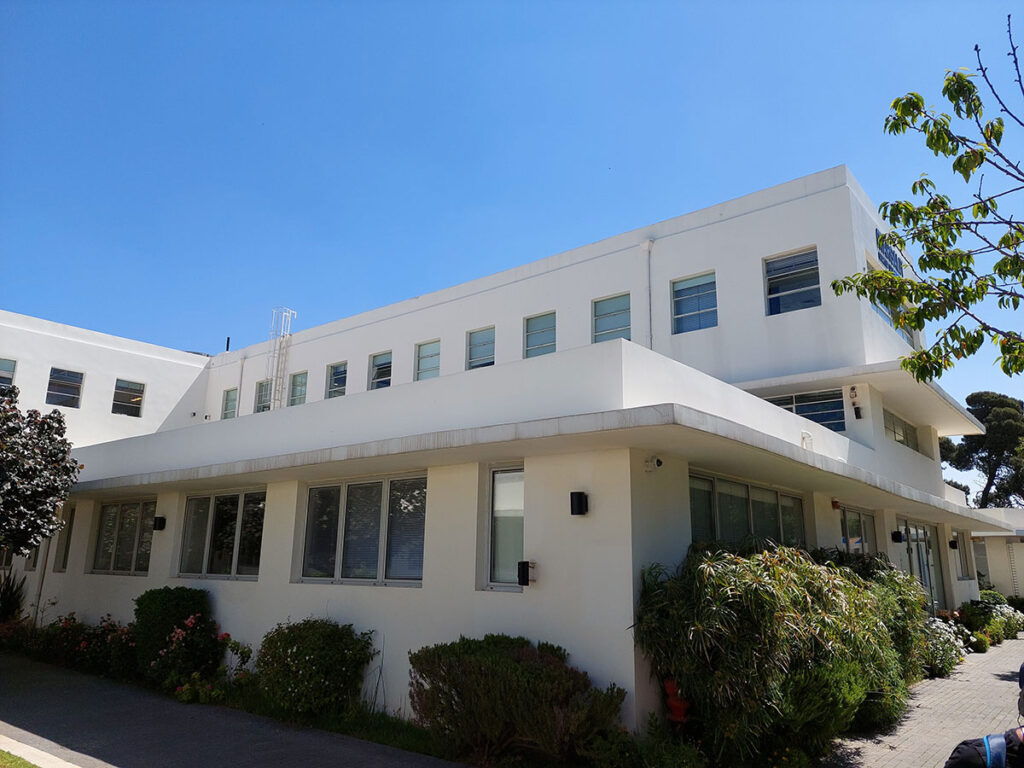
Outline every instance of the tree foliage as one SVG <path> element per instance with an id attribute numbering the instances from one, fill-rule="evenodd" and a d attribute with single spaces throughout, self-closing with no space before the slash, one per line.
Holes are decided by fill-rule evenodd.
<path id="1" fill-rule="evenodd" d="M 958 444 L 944 437 L 940 443 L 941 459 L 960 471 L 976 470 L 984 476 L 984 485 L 975 498 L 975 505 L 980 508 L 991 507 L 1024 506 L 1024 462 L 1020 453 L 1024 432 L 1024 402 L 1010 396 L 988 391 L 970 393 L 966 399 L 968 409 L 986 428 L 986 434 L 965 436 Z"/>
<path id="2" fill-rule="evenodd" d="M 889 308 L 899 328 L 922 330 L 929 321 L 941 324 L 934 342 L 904 358 L 901 364 L 919 380 L 938 378 L 957 361 L 977 353 L 988 340 L 996 345 L 1001 368 L 1008 376 L 1024 372 L 1024 339 L 1016 329 L 996 322 L 991 305 L 1016 310 L 1024 297 L 1021 280 L 1024 272 L 1024 225 L 1004 210 L 1022 197 L 1024 173 L 1004 139 L 1024 127 L 1024 84 L 1008 18 L 1009 55 L 1015 86 L 1004 95 L 995 88 L 976 45 L 977 74 L 965 70 L 947 71 L 941 92 L 953 114 L 928 106 L 920 94 L 911 92 L 894 100 L 884 128 L 890 134 L 917 133 L 934 154 L 951 160 L 951 170 L 967 185 L 957 199 L 939 191 L 935 182 L 925 174 L 910 186 L 914 199 L 882 203 L 880 213 L 893 229 L 880 237 L 880 246 L 890 246 L 906 252 L 910 246 L 921 251 L 910 277 L 885 270 L 866 271 L 834 281 L 831 286 L 838 296 L 848 291 Z M 999 108 L 997 116 L 987 119 L 980 84 Z M 994 176 L 997 180 L 994 187 L 987 180 Z"/>
<path id="3" fill-rule="evenodd" d="M 70 457 L 71 443 L 65 439 L 65 423 L 59 410 L 43 416 L 36 409 L 22 413 L 17 406 L 18 388 L 11 386 L 0 393 L 0 548 L 9 549 L 19 555 L 26 555 L 45 538 L 53 535 L 61 528 L 60 511 L 81 467 Z"/>

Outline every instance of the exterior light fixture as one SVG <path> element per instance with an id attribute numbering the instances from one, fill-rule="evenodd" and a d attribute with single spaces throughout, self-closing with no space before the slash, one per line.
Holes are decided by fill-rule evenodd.
<path id="1" fill-rule="evenodd" d="M 906 543 L 906 535 L 904 531 L 898 529 L 891 532 L 891 539 L 893 543 Z"/>
<path id="2" fill-rule="evenodd" d="M 949 548 L 953 550 L 957 550 L 959 542 L 956 538 L 954 538 L 949 540 Z"/>
<path id="3" fill-rule="evenodd" d="M 153 531 L 165 530 L 166 526 L 167 521 L 165 516 L 155 516 L 153 519 Z"/>
<path id="4" fill-rule="evenodd" d="M 524 587 L 528 586 L 535 580 L 532 576 L 531 571 L 535 566 L 535 562 L 523 560 L 525 561 L 518 561 L 517 568 L 518 585 Z"/>
<path id="5" fill-rule="evenodd" d="M 582 515 L 586 515 L 588 511 L 588 498 L 586 493 L 582 491 L 572 491 L 570 494 L 570 508 L 572 516 Z"/>
<path id="6" fill-rule="evenodd" d="M 831 503 L 832 509 L 837 511 L 841 510 L 841 504 L 839 500 L 835 498 L 831 498 Z"/>

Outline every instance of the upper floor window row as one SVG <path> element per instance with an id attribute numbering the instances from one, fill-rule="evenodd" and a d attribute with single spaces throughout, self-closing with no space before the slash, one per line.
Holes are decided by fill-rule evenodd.
<path id="1" fill-rule="evenodd" d="M 821 305 L 817 251 L 810 250 L 801 253 L 769 259 L 765 261 L 765 270 L 767 314 L 774 315 Z"/>
<path id="2" fill-rule="evenodd" d="M 715 272 L 672 282 L 672 333 L 676 334 L 718 326 L 716 281 Z"/>
<path id="3" fill-rule="evenodd" d="M 916 451 L 920 451 L 918 439 L 917 428 L 894 414 L 887 410 L 883 410 L 884 431 L 887 437 L 899 443 Z"/>
<path id="4" fill-rule="evenodd" d="M 16 365 L 16 360 L 0 358 L 0 392 L 13 384 Z"/>
<path id="5" fill-rule="evenodd" d="M 66 369 L 51 367 L 45 400 L 46 404 L 69 408 L 81 408 L 84 379 L 83 373 Z M 115 382 L 110 413 L 141 418 L 145 384 L 118 378 Z M 0 361 L 11 363 L 9 384 L 13 381 L 14 361 Z M 4 385 L 4 378 L 0 373 L 0 385 Z"/>

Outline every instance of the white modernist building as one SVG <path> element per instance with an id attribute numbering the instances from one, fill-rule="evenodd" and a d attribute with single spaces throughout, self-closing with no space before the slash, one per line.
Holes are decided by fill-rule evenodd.
<path id="1" fill-rule="evenodd" d="M 375 632 L 379 666 L 368 679 L 387 709 L 405 710 L 409 650 L 466 636 L 503 631 L 562 644 L 597 683 L 615 682 L 628 690 L 623 722 L 635 728 L 660 699 L 631 632 L 640 569 L 651 562 L 678 563 L 694 539 L 758 537 L 886 554 L 919 577 L 937 609 L 978 595 L 969 532 L 1014 530 L 1004 519 L 965 507 L 964 495 L 942 482 L 938 437 L 977 433 L 982 427 L 937 385 L 916 383 L 897 363 L 914 343 L 871 303 L 832 294 L 829 281 L 869 266 L 900 270 L 899 255 L 878 250 L 875 208 L 843 166 L 477 280 L 208 359 L 9 314 L 0 315 L 0 358 L 30 406 L 43 399 L 67 413 L 83 471 L 66 512 L 74 521 L 31 562 L 16 559 L 36 604 L 94 620 L 107 611 L 127 621 L 138 593 L 167 584 L 206 587 L 225 630 L 253 644 L 277 621 L 325 615 Z"/>

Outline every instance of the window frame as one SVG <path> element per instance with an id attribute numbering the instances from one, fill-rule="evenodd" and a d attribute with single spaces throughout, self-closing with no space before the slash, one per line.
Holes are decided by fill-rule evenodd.
<path id="1" fill-rule="evenodd" d="M 525 529 L 526 507 L 525 495 L 526 489 L 526 476 L 524 464 L 512 462 L 492 465 L 486 470 L 488 479 L 486 509 L 486 553 L 485 558 L 486 566 L 484 584 L 484 589 L 491 591 L 499 591 L 522 592 L 522 588 L 517 581 L 494 581 L 494 552 L 495 534 L 494 517 L 495 487 L 494 482 L 497 475 L 503 473 L 521 473 L 523 477 L 523 513 L 522 518 L 524 530 L 523 550 L 521 554 L 520 560 L 525 559 Z"/>
<path id="2" fill-rule="evenodd" d="M 829 429 L 838 434 L 846 432 L 846 393 L 843 387 L 834 389 L 798 392 L 766 397 L 763 399 L 768 403 Z M 838 396 L 817 401 L 821 403 L 841 402 L 842 422 L 830 421 L 818 421 L 805 413 L 801 413 L 796 410 L 799 405 L 812 405 L 812 403 L 796 403 L 797 398 L 802 397 L 821 395 L 831 395 L 838 392 Z M 829 424 L 842 423 L 842 429 L 833 429 Z M 784 405 L 780 401 L 785 398 L 791 399 L 791 405 Z M 835 412 L 834 408 L 827 412 Z"/>
<path id="3" fill-rule="evenodd" d="M 289 378 L 287 407 L 295 406 L 305 404 L 308 392 L 308 371 L 301 371 L 290 374 Z M 302 382 L 302 390 L 301 395 L 296 395 L 295 389 L 297 380 L 299 376 L 303 377 Z"/>
<path id="4" fill-rule="evenodd" d="M 763 261 L 763 270 L 765 305 L 766 316 L 776 316 L 806 309 L 811 309 L 822 306 L 821 277 L 820 259 L 817 245 L 782 254 L 766 257 Z M 804 273 L 810 273 L 812 268 L 806 267 L 775 275 L 769 275 L 769 264 L 806 255 L 814 253 L 815 261 L 813 269 L 816 277 L 816 284 L 812 286 L 806 286 L 774 294 L 770 293 L 773 281 L 777 281 Z M 779 308 L 776 312 L 772 312 L 772 299 L 779 300 L 783 297 L 811 291 L 817 292 L 817 303 L 786 309 Z"/>
<path id="5" fill-rule="evenodd" d="M 470 371 L 495 365 L 496 328 L 493 324 L 466 332 L 466 347 L 465 370 Z M 492 347 L 490 354 L 477 357 L 473 357 L 473 349 L 488 346 Z M 490 341 L 474 342 L 474 336 L 490 331 L 491 336 Z"/>
<path id="6" fill-rule="evenodd" d="M 61 516 L 64 523 L 57 536 L 56 549 L 52 571 L 56 573 L 66 573 L 75 519 L 76 506 L 72 504 L 65 507 Z"/>
<path id="7" fill-rule="evenodd" d="M 591 343 L 599 343 L 619 338 L 631 341 L 632 327 L 632 303 L 630 290 L 591 300 Z M 618 310 L 598 315 L 598 304 L 623 297 L 627 297 L 629 307 L 625 310 Z M 601 331 L 597 330 L 598 319 L 622 314 L 626 314 L 628 323 L 624 326 L 619 326 Z M 621 333 L 625 329 L 625 336 Z"/>
<path id="8" fill-rule="evenodd" d="M 801 505 L 800 542 L 794 546 L 807 547 L 807 499 L 805 494 L 794 490 L 769 484 L 754 483 L 746 480 L 695 469 L 688 472 L 687 487 L 687 495 L 691 489 L 691 481 L 695 478 L 711 482 L 712 518 L 714 541 L 722 541 L 718 504 L 718 482 L 724 482 L 745 486 L 747 490 L 746 496 L 747 532 L 744 538 L 753 537 L 755 531 L 751 490 L 753 488 L 775 493 L 779 524 L 779 538 L 775 543 L 782 543 L 785 538 L 782 497 L 799 500 Z M 698 541 L 693 535 L 693 510 L 688 501 L 690 510 L 691 542 Z"/>
<path id="9" fill-rule="evenodd" d="M 267 506 L 267 487 L 248 487 L 243 489 L 232 489 L 191 494 L 186 495 L 182 512 L 182 528 L 178 548 L 175 574 L 176 578 L 195 579 L 245 581 L 257 581 L 262 560 L 262 548 L 265 530 Z M 212 533 L 215 520 L 215 502 L 217 498 L 234 496 L 238 498 L 235 522 L 235 529 L 230 574 L 208 573 Z M 260 531 L 260 547 L 261 555 L 256 574 L 237 574 L 242 535 L 242 524 L 245 506 L 245 497 L 251 494 L 264 494 L 263 520 Z M 204 536 L 202 572 L 197 573 L 182 571 L 183 561 L 186 550 L 186 537 L 188 518 L 188 507 L 191 499 L 210 499 Z"/>
<path id="10" fill-rule="evenodd" d="M 42 545 L 41 543 L 31 549 L 29 555 L 24 556 L 24 560 L 23 571 L 27 573 L 37 571 L 39 558 Z"/>
<path id="11" fill-rule="evenodd" d="M 975 570 L 971 561 L 971 556 L 973 553 L 973 548 L 969 532 L 961 530 L 954 530 L 953 533 L 957 543 L 957 564 L 956 568 L 957 572 L 956 576 L 958 581 L 967 581 L 976 579 Z"/>
<path id="12" fill-rule="evenodd" d="M 273 391 L 273 379 L 266 378 L 256 382 L 254 394 L 253 413 L 256 414 L 272 411 Z M 265 392 L 265 401 L 260 395 Z"/>
<path id="13" fill-rule="evenodd" d="M 883 407 L 883 432 L 886 438 L 897 444 L 923 455 L 920 447 L 920 443 L 917 426 L 906 420 L 888 409 Z M 912 436 L 907 442 L 901 441 L 897 435 L 897 427 L 901 427 L 904 434 Z M 893 422 L 891 428 L 889 421 Z"/>
<path id="14" fill-rule="evenodd" d="M 414 375 L 414 381 L 420 381 L 440 377 L 441 345 L 441 338 L 431 340 L 420 342 L 416 344 L 416 361 Z M 424 355 L 422 350 L 432 344 L 437 344 L 437 352 L 433 354 Z M 425 360 L 436 361 L 436 365 L 424 368 L 423 363 Z"/>
<path id="15" fill-rule="evenodd" d="M 140 544 L 144 530 L 143 520 L 144 518 L 143 505 L 152 503 L 153 507 L 153 518 L 155 519 L 157 508 L 157 499 L 153 497 L 133 498 L 101 501 L 96 504 L 95 533 L 91 540 L 92 544 L 87 569 L 88 574 L 145 577 L 149 575 L 149 568 L 152 562 L 152 535 L 155 528 L 150 531 L 150 561 L 144 571 L 136 567 Z M 117 570 L 113 567 L 116 561 L 118 537 L 123 521 L 123 507 L 132 504 L 139 504 L 139 519 L 132 547 L 131 569 L 127 570 Z M 113 547 L 111 552 L 109 569 L 96 568 L 97 551 L 103 536 L 103 508 L 117 505 L 117 515 L 113 533 Z"/>
<path id="16" fill-rule="evenodd" d="M 14 385 L 17 369 L 17 359 L 0 358 L 0 364 L 7 363 L 11 363 L 9 374 L 4 368 L 0 367 L 0 392 Z M 9 379 L 5 383 L 4 379 Z"/>
<path id="17" fill-rule="evenodd" d="M 523 359 L 528 359 L 553 353 L 557 351 L 557 310 L 552 310 L 523 318 Z M 548 328 L 530 331 L 529 322 L 550 316 L 552 319 L 552 325 L 550 329 L 554 335 L 554 339 L 549 343 L 530 345 L 530 335 L 547 332 Z"/>
<path id="18" fill-rule="evenodd" d="M 344 396 L 347 390 L 347 380 L 348 376 L 347 365 L 347 360 L 333 363 L 326 366 L 327 376 L 325 386 L 325 399 L 331 399 Z M 343 369 L 345 381 L 340 387 L 334 385 L 336 369 Z"/>
<path id="19" fill-rule="evenodd" d="M 135 418 L 141 418 L 146 387 L 145 383 L 131 381 L 119 378 L 115 378 L 115 382 L 111 406 L 111 413 L 117 415 L 122 415 Z M 121 395 L 139 394 L 139 401 L 137 405 L 130 403 L 119 403 L 117 399 L 119 392 L 121 388 Z M 137 408 L 138 413 L 127 413 L 116 410 L 119 405 L 123 408 Z M 120 387 L 121 384 L 132 385 L 140 387 L 140 390 L 136 391 L 130 388 Z"/>
<path id="20" fill-rule="evenodd" d="M 670 281 L 669 286 L 671 325 L 671 335 L 678 335 L 718 327 L 717 278 L 716 270 L 710 270 L 691 276 L 678 278 Z M 710 281 L 704 281 L 695 285 L 703 285 L 709 282 L 713 285 L 712 291 L 704 291 L 694 296 L 699 298 L 710 293 L 714 298 L 714 307 L 705 309 L 698 309 L 693 312 L 683 312 L 676 314 L 676 302 L 686 297 L 677 298 L 675 294 L 679 284 L 695 282 L 710 277 Z M 682 329 L 677 329 L 677 322 L 685 317 L 698 317 L 710 314 L 714 312 L 714 322 L 709 325 L 700 324 L 698 328 Z"/>
<path id="21" fill-rule="evenodd" d="M 852 554 L 874 554 L 880 551 L 876 528 L 877 512 L 873 510 L 867 510 L 842 504 L 840 508 L 840 529 L 845 551 Z M 848 519 L 850 514 L 856 514 L 861 532 L 860 541 L 865 542 L 865 537 L 863 533 L 865 529 L 865 518 L 869 518 L 871 522 L 871 537 L 874 548 L 867 552 L 863 543 L 860 549 L 854 550 L 851 544 Z"/>
<path id="22" fill-rule="evenodd" d="M 307 487 L 304 501 L 303 522 L 300 530 L 301 544 L 294 583 L 329 584 L 418 588 L 423 584 L 422 571 L 418 579 L 387 578 L 390 484 L 395 481 L 422 480 L 424 484 L 424 556 L 426 552 L 426 509 L 428 489 L 426 471 L 380 476 L 361 476 L 330 482 L 312 484 Z M 376 577 L 366 578 L 341 576 L 342 571 L 348 494 L 349 487 L 381 483 L 381 501 L 378 513 L 379 522 Z M 309 538 L 310 495 L 314 490 L 339 488 L 339 494 L 333 576 L 304 576 Z"/>
<path id="23" fill-rule="evenodd" d="M 13 566 L 13 559 L 14 557 L 13 550 L 8 548 L 0 549 L 0 571 L 9 571 Z"/>
<path id="24" fill-rule="evenodd" d="M 233 419 L 238 417 L 238 387 L 234 387 L 223 390 L 222 397 L 221 420 Z M 234 401 L 229 415 L 227 404 L 229 393 L 234 393 Z"/>
<path id="25" fill-rule="evenodd" d="M 84 372 L 75 371 L 70 369 L 51 366 L 46 389 L 45 400 L 45 404 L 65 408 L 80 409 L 84 395 Z M 54 392 L 51 388 L 54 382 L 54 371 L 66 373 L 76 374 L 80 377 L 77 386 L 78 390 L 77 394 L 73 396 L 76 404 L 72 405 L 51 401 L 51 396 L 61 396 L 60 393 Z M 64 397 L 70 397 L 69 394 Z"/>
<path id="26" fill-rule="evenodd" d="M 393 377 L 393 349 L 371 354 L 369 358 L 369 366 L 367 384 L 368 391 L 390 388 Z M 384 368 L 386 364 L 388 372 L 386 377 L 382 376 L 378 377 L 377 373 Z M 383 358 L 385 355 L 388 359 L 386 363 L 376 363 L 377 358 Z"/>

